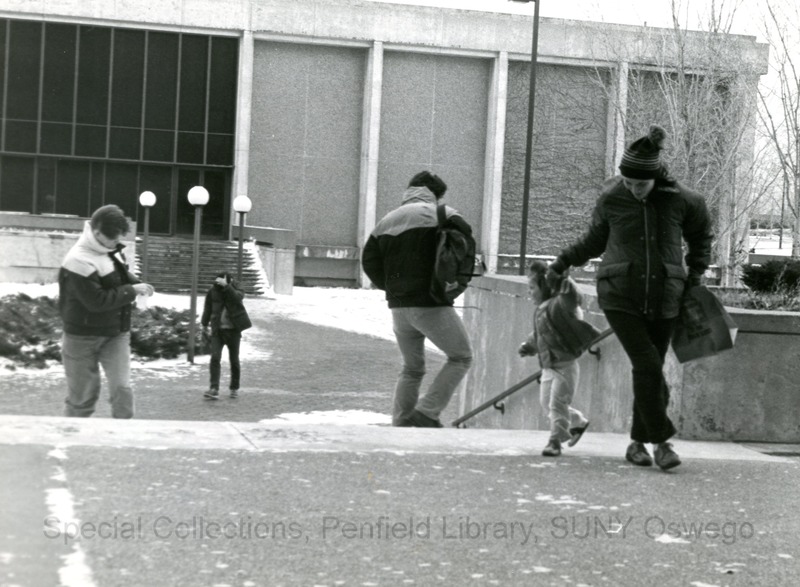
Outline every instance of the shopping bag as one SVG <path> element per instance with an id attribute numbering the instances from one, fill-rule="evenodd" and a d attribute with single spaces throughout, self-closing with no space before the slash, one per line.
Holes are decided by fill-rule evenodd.
<path id="1" fill-rule="evenodd" d="M 672 347 L 680 363 L 718 354 L 719 352 L 733 348 L 738 328 L 717 297 L 704 286 L 695 286 L 688 291 L 682 300 L 679 318 L 672 339 Z"/>

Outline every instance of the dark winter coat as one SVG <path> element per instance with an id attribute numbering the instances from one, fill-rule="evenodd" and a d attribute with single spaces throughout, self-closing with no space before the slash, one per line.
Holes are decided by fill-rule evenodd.
<path id="1" fill-rule="evenodd" d="M 375 286 L 386 292 L 386 299 L 390 308 L 399 307 L 428 307 L 453 305 L 435 301 L 429 294 L 435 259 L 438 223 L 436 196 L 426 187 L 410 187 L 404 193 L 401 206 L 384 216 L 378 223 L 365 244 L 362 254 L 362 266 L 366 274 Z M 469 236 L 472 231 L 470 225 L 452 208 L 446 207 L 447 218 L 459 230 Z"/>
<path id="2" fill-rule="evenodd" d="M 132 306 L 137 294 L 132 285 L 140 282 L 129 270 L 121 244 L 115 249 L 109 249 L 98 242 L 93 233 L 88 220 L 81 236 L 65 257 L 59 270 L 59 308 L 65 333 L 72 335 L 86 335 L 111 337 L 130 330 Z"/>
<path id="3" fill-rule="evenodd" d="M 578 242 L 563 250 L 552 266 L 558 272 L 572 266 L 581 266 L 590 259 L 603 255 L 597 274 L 597 292 L 599 305 L 602 309 L 620 311 L 644 316 L 649 319 L 677 317 L 687 279 L 686 264 L 689 281 L 697 283 L 709 264 L 712 238 L 711 223 L 703 197 L 670 179 L 659 179 L 648 196 L 639 201 L 624 185 L 620 176 L 607 181 L 597 201 L 588 230 Z M 687 250 L 684 258 L 682 241 L 686 242 Z"/>
<path id="4" fill-rule="evenodd" d="M 592 325 L 582 319 L 582 311 L 580 307 L 582 299 L 573 280 L 568 279 L 566 291 L 559 293 L 539 304 L 534 313 L 534 327 L 525 344 L 533 351 L 538 354 L 540 367 L 549 368 L 565 362 L 577 359 L 589 346 L 592 341 L 600 335 L 600 331 Z"/>
<path id="5" fill-rule="evenodd" d="M 240 332 L 253 326 L 242 301 L 245 295 L 243 291 L 232 282 L 223 287 L 216 284 L 212 286 L 206 294 L 203 313 L 201 319 L 201 324 L 205 328 L 211 325 L 212 333 L 220 330 L 223 310 L 227 310 L 227 316 L 236 331 Z"/>

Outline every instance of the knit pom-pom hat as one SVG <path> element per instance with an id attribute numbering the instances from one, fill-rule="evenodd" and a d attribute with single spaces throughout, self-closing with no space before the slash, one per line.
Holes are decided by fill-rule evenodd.
<path id="1" fill-rule="evenodd" d="M 660 152 L 663 148 L 663 143 L 666 136 L 666 131 L 658 125 L 651 125 L 647 135 L 633 142 L 625 149 L 619 169 L 622 176 L 633 179 L 655 179 L 660 175 L 662 164 L 661 166 Z"/>

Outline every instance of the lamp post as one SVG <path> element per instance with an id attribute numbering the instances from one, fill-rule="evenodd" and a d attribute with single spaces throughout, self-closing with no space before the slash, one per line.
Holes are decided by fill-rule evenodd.
<path id="1" fill-rule="evenodd" d="M 233 202 L 233 207 L 239 216 L 239 232 L 238 255 L 238 261 L 237 280 L 240 284 L 242 280 L 243 241 L 243 232 L 245 220 L 245 216 L 251 209 L 252 203 L 247 195 L 238 195 Z"/>
<path id="2" fill-rule="evenodd" d="M 187 196 L 189 203 L 195 208 L 193 235 L 194 239 L 192 269 L 189 338 L 187 350 L 187 359 L 190 363 L 194 362 L 197 303 L 196 299 L 199 265 L 199 246 L 202 212 L 203 206 L 207 204 L 209 200 L 209 193 L 203 186 L 195 186 L 190 189 Z"/>
<path id="3" fill-rule="evenodd" d="M 156 197 L 154 193 L 150 191 L 143 191 L 139 197 L 139 204 L 143 207 L 145 212 L 143 249 L 142 258 L 142 270 L 141 275 L 144 282 L 148 282 L 148 248 L 149 226 L 149 218 L 150 208 L 154 206 L 156 202 Z"/>
<path id="4" fill-rule="evenodd" d="M 523 187 L 523 198 L 519 262 L 519 275 L 524 275 L 526 271 L 527 233 L 529 208 L 532 148 L 535 92 L 536 84 L 536 66 L 538 54 L 538 36 L 539 8 L 540 0 L 512 0 L 510 1 L 525 3 L 534 2 L 534 8 L 532 40 L 529 93 L 529 105 L 527 127 L 524 182 Z"/>

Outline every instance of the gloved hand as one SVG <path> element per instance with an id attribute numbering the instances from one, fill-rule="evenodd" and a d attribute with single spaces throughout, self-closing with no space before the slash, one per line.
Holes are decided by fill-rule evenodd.
<path id="1" fill-rule="evenodd" d="M 535 349 L 526 341 L 519 346 L 518 353 L 520 357 L 524 357 L 531 356 L 535 355 L 536 353 Z"/>
<path id="2" fill-rule="evenodd" d="M 696 273 L 691 272 L 687 278 L 686 289 L 690 289 L 693 287 L 701 285 L 701 275 Z"/>

